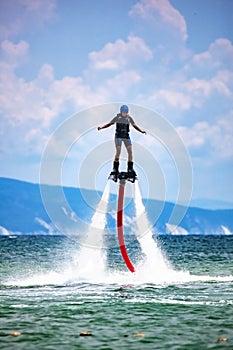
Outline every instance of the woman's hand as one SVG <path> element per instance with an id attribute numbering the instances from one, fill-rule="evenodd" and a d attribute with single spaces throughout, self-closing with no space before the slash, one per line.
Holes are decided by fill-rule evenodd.
<path id="1" fill-rule="evenodd" d="M 99 126 L 97 129 L 98 129 L 98 131 L 102 129 L 103 128 Z"/>

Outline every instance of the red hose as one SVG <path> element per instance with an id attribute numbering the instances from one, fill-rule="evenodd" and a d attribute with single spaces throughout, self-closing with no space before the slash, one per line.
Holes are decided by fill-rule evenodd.
<path id="1" fill-rule="evenodd" d="M 135 269 L 128 256 L 125 245 L 124 238 L 123 219 L 124 199 L 124 194 L 125 182 L 121 182 L 119 186 L 118 199 L 117 218 L 117 222 L 118 238 L 121 253 L 126 265 L 131 272 L 135 272 Z"/>

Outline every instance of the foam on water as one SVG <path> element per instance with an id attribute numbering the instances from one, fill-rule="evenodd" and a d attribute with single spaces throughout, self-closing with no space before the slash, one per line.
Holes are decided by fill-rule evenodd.
<path id="1" fill-rule="evenodd" d="M 55 271 L 52 271 L 44 273 L 39 273 L 31 274 L 33 275 L 28 277 L 17 279 L 13 278 L 9 279 L 6 283 L 3 283 L 7 286 L 16 286 L 21 287 L 36 286 L 57 285 L 63 285 L 69 283 L 69 281 L 74 281 L 76 278 L 76 274 L 75 276 L 74 270 L 69 269 L 67 270 L 62 271 L 64 272 L 59 273 Z"/>
<path id="2" fill-rule="evenodd" d="M 224 283 L 233 282 L 233 276 L 220 276 L 198 275 L 192 275 L 188 272 L 176 271 L 165 276 L 161 275 L 154 275 L 148 276 L 148 274 L 143 275 L 144 270 L 140 269 L 136 271 L 136 273 L 117 271 L 106 271 L 100 275 L 95 274 L 96 269 L 93 269 L 92 273 L 82 277 L 77 276 L 77 270 L 73 267 L 59 273 L 56 271 L 52 271 L 40 274 L 36 273 L 24 278 L 10 278 L 2 284 L 6 286 L 28 287 L 29 286 L 68 285 L 83 283 L 109 285 L 113 284 L 118 285 L 140 285 L 145 286 L 149 284 L 155 285 L 157 288 L 172 284 L 176 285 L 194 283 Z"/>

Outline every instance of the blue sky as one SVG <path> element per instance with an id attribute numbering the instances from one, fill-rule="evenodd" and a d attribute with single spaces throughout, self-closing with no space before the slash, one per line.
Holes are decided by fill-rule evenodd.
<path id="1" fill-rule="evenodd" d="M 171 124 L 182 139 L 190 154 L 193 170 L 193 197 L 233 201 L 233 37 L 233 2 L 229 0 L 116 0 L 83 1 L 47 0 L 1 0 L 0 5 L 0 39 L 1 43 L 0 76 L 1 160 L 1 176 L 9 177 L 38 182 L 41 159 L 45 146 L 51 135 L 59 126 L 71 116 L 96 105 L 118 103 L 136 104 L 152 110 L 161 115 Z M 112 140 L 113 129 L 89 138 L 88 143 L 82 142 L 82 153 L 87 149 L 93 149 L 96 144 Z M 140 143 L 147 143 L 152 153 L 154 152 L 165 173 L 169 162 L 168 156 L 144 139 L 132 132 L 134 138 Z M 70 157 L 71 161 L 64 182 L 68 185 L 76 185 L 73 176 L 69 176 L 69 171 L 77 166 L 75 158 Z M 172 187 L 177 181 L 171 170 L 167 179 L 168 198 L 173 199 Z M 86 125 L 90 128 L 99 124 L 99 119 L 93 115 Z M 136 121 L 142 128 L 144 125 L 143 115 L 135 116 Z M 103 116 L 103 122 L 111 119 L 115 115 Z"/>

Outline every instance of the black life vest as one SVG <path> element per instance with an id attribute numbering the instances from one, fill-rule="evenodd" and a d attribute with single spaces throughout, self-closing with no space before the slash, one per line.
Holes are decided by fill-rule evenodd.
<path id="1" fill-rule="evenodd" d="M 129 125 L 128 118 L 126 117 L 123 117 L 126 119 L 127 118 L 127 121 L 123 122 L 125 123 L 116 122 L 116 136 L 122 138 L 128 138 L 129 136 Z M 121 115 L 119 114 L 116 116 L 120 117 Z"/>

